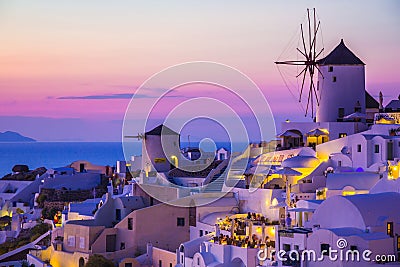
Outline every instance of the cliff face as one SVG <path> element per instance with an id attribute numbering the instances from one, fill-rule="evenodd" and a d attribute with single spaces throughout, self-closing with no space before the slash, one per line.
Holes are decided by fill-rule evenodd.
<path id="1" fill-rule="evenodd" d="M 5 131 L 7 132 L 0 133 L 0 142 L 34 142 L 37 141 L 31 138 L 27 137 L 26 137 L 16 132 L 9 131 Z"/>

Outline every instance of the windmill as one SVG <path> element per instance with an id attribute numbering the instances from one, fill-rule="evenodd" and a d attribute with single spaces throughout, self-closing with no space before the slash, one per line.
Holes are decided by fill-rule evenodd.
<path id="1" fill-rule="evenodd" d="M 315 8 L 314 8 L 311 15 L 310 9 L 307 8 L 306 29 L 303 28 L 303 24 L 300 24 L 301 42 L 300 47 L 296 47 L 296 51 L 301 59 L 295 60 L 276 61 L 277 66 L 282 65 L 292 65 L 302 67 L 296 75 L 296 79 L 301 78 L 301 86 L 299 94 L 299 101 L 300 103 L 305 92 L 307 95 L 307 105 L 305 111 L 305 117 L 309 114 L 309 109 L 311 109 L 311 117 L 315 119 L 314 108 L 314 100 L 317 106 L 319 106 L 319 83 L 316 79 L 318 72 L 323 76 L 318 66 L 318 60 L 325 48 L 317 49 L 317 36 L 320 31 L 320 23 L 317 19 Z M 307 84 L 305 84 L 307 78 Z"/>

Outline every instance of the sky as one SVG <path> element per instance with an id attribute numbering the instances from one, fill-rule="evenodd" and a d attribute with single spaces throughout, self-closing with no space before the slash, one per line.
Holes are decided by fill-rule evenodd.
<path id="1" fill-rule="evenodd" d="M 142 84 L 153 75 L 171 66 L 192 61 L 208 61 L 221 63 L 236 69 L 254 81 L 267 99 L 278 128 L 280 123 L 286 119 L 306 121 L 311 118 L 304 118 L 304 112 L 296 98 L 285 85 L 274 62 L 281 57 L 291 40 L 298 37 L 299 26 L 304 20 L 307 8 L 316 8 L 321 25 L 323 39 L 319 39 L 327 54 L 343 39 L 347 46 L 366 63 L 366 88 L 374 97 L 382 90 L 386 102 L 398 95 L 400 91 L 400 77 L 397 64 L 400 60 L 399 46 L 400 4 L 397 0 L 389 1 L 209 1 L 76 1 L 26 0 L 0 1 L 0 131 L 13 130 L 41 141 L 121 141 L 122 122 L 131 97 Z M 176 89 L 164 102 L 171 106 L 191 98 L 205 96 L 218 99 L 230 106 L 240 115 L 251 133 L 257 128 L 251 117 L 248 106 L 222 89 L 211 86 L 194 85 Z M 141 104 L 159 96 L 159 88 L 145 88 L 136 107 L 138 119 L 142 119 Z M 184 130 L 205 137 L 211 130 L 196 123 Z M 150 120 L 149 128 L 162 121 L 168 109 L 160 108 Z M 216 116 L 229 121 L 228 115 L 216 110 Z M 282 56 L 295 56 L 295 48 Z M 242 94 L 246 94 L 246 88 L 242 88 Z M 178 116 L 189 116 L 184 112 Z"/>

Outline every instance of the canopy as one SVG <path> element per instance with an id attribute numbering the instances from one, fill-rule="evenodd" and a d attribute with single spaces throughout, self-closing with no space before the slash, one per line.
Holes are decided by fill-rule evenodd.
<path id="1" fill-rule="evenodd" d="M 316 209 L 306 208 L 292 208 L 287 210 L 290 212 L 314 212 L 315 210 Z"/>
<path id="2" fill-rule="evenodd" d="M 277 137 L 289 137 L 298 138 L 302 137 L 300 135 L 289 130 L 286 130 L 286 131 L 282 133 L 277 135 Z"/>
<path id="3" fill-rule="evenodd" d="M 316 137 L 329 134 L 327 132 L 327 131 L 322 130 L 318 128 L 317 128 L 315 129 L 314 129 L 310 131 L 305 135 L 310 136 L 314 136 Z"/>
<path id="4" fill-rule="evenodd" d="M 297 171 L 293 169 L 288 167 L 284 167 L 284 168 L 274 172 L 276 174 L 290 176 L 298 176 L 302 175 L 302 173 Z"/>
<path id="5" fill-rule="evenodd" d="M 271 209 L 275 209 L 285 207 L 287 207 L 287 205 L 285 201 L 281 202 L 280 202 L 276 205 L 268 207 Z"/>
<path id="6" fill-rule="evenodd" d="M 342 118 L 347 119 L 361 119 L 366 118 L 366 114 L 364 114 L 359 112 L 356 112 L 352 113 Z"/>

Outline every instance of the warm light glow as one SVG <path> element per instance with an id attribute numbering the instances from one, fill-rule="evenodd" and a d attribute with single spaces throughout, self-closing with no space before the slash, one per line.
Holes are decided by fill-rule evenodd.
<path id="1" fill-rule="evenodd" d="M 388 179 L 392 179 L 394 180 L 399 178 L 400 174 L 399 170 L 399 166 L 397 165 L 393 165 L 395 166 L 388 166 Z"/>
<path id="2" fill-rule="evenodd" d="M 345 196 L 349 196 L 354 195 L 357 193 L 354 191 L 343 191 L 342 195 Z"/>
<path id="3" fill-rule="evenodd" d="M 271 237 L 275 237 L 275 228 L 273 227 L 269 227 L 268 232 L 268 236 Z"/>

